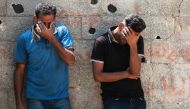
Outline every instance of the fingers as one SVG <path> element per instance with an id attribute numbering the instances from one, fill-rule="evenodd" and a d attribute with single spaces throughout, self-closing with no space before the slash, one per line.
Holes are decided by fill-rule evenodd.
<path id="1" fill-rule="evenodd" d="M 131 36 L 132 32 L 131 31 L 127 26 L 125 29 L 128 34 L 128 36 Z"/>
<path id="2" fill-rule="evenodd" d="M 130 79 L 136 79 L 140 78 L 140 74 L 131 74 L 130 77 Z"/>
<path id="3" fill-rule="evenodd" d="M 129 79 L 137 79 L 141 77 L 139 77 L 132 77 Z"/>
<path id="4" fill-rule="evenodd" d="M 121 32 L 121 35 L 125 37 L 126 35 L 124 28 Z"/>
<path id="5" fill-rule="evenodd" d="M 125 36 L 132 36 L 134 33 L 131 28 L 130 30 L 130 27 L 128 28 L 129 27 L 125 27 L 122 31 Z"/>
<path id="6" fill-rule="evenodd" d="M 50 25 L 50 27 L 53 27 L 54 26 L 54 22 L 51 22 Z"/>
<path id="7" fill-rule="evenodd" d="M 38 21 L 38 25 L 40 28 L 42 32 L 44 30 L 43 23 L 40 21 Z"/>
<path id="8" fill-rule="evenodd" d="M 36 29 L 40 34 L 41 30 L 38 24 L 36 24 Z"/>
<path id="9" fill-rule="evenodd" d="M 140 33 L 136 34 L 135 33 L 133 29 L 132 30 L 130 26 L 128 29 L 130 29 L 128 30 L 132 32 L 130 33 L 134 36 L 140 37 Z"/>
<path id="10" fill-rule="evenodd" d="M 122 30 L 122 31 L 124 35 L 124 36 L 128 36 L 129 35 L 125 28 Z"/>
<path id="11" fill-rule="evenodd" d="M 46 29 L 47 29 L 43 22 L 39 21 L 38 20 L 38 24 L 42 32 L 43 31 Z"/>
<path id="12" fill-rule="evenodd" d="M 55 27 L 54 22 L 51 22 L 50 27 L 50 29 L 53 33 L 55 29 Z"/>

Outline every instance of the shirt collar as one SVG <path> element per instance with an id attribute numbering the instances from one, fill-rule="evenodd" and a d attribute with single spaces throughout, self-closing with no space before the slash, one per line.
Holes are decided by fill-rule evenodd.
<path id="1" fill-rule="evenodd" d="M 112 27 L 108 30 L 108 36 L 110 43 L 113 42 L 118 43 L 118 40 L 117 42 L 112 33 L 113 30 L 117 28 L 117 26 L 114 26 Z"/>

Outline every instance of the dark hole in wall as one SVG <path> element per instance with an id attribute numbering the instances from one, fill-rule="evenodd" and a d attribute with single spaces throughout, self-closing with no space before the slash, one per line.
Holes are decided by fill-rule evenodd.
<path id="1" fill-rule="evenodd" d="M 20 4 L 12 4 L 12 6 L 14 10 L 14 12 L 20 14 L 18 13 L 23 13 L 24 11 L 24 9 L 22 5 Z"/>
<path id="2" fill-rule="evenodd" d="M 118 10 L 117 9 L 114 5 L 110 4 L 108 6 L 108 11 L 112 12 L 110 13 L 114 13 Z"/>
<path id="3" fill-rule="evenodd" d="M 146 58 L 144 57 L 142 57 L 141 61 L 142 63 L 146 63 Z"/>
<path id="4" fill-rule="evenodd" d="M 94 34 L 96 31 L 96 29 L 94 28 L 90 28 L 89 31 L 90 34 Z"/>
<path id="5" fill-rule="evenodd" d="M 91 0 L 91 4 L 97 4 L 98 2 L 98 0 Z"/>
<path id="6" fill-rule="evenodd" d="M 2 21 L 0 19 L 0 24 L 2 24 Z"/>
<path id="7" fill-rule="evenodd" d="M 156 39 L 161 39 L 161 37 L 159 36 L 157 36 Z"/>

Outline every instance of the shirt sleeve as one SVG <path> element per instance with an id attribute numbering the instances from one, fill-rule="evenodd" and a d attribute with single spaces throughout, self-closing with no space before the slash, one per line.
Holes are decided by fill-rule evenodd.
<path id="1" fill-rule="evenodd" d="M 64 26 L 63 29 L 63 37 L 61 41 L 62 46 L 64 46 L 64 47 L 73 51 L 74 51 L 74 47 L 73 40 L 68 29 Z"/>
<path id="2" fill-rule="evenodd" d="M 138 42 L 137 41 L 138 52 L 139 56 L 145 57 L 144 56 L 144 40 L 142 36 L 140 36 Z"/>
<path id="3" fill-rule="evenodd" d="M 26 43 L 24 38 L 23 35 L 17 40 L 16 45 L 16 47 L 13 55 L 14 61 L 20 63 L 24 63 L 24 65 L 27 61 L 27 56 L 26 47 Z"/>
<path id="4" fill-rule="evenodd" d="M 105 48 L 103 42 L 98 40 L 95 40 L 91 55 L 91 61 L 104 62 L 105 51 L 104 48 Z"/>

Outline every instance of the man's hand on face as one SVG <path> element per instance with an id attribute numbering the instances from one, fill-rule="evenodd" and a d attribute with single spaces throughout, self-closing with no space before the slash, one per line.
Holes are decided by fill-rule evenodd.
<path id="1" fill-rule="evenodd" d="M 39 21 L 38 24 L 41 30 L 42 31 L 37 33 L 43 38 L 48 39 L 46 40 L 51 40 L 51 39 L 54 35 L 54 23 L 52 22 L 50 23 L 50 27 L 48 30 L 47 25 L 46 26 L 43 22 Z"/>
<path id="2" fill-rule="evenodd" d="M 128 28 L 129 27 L 125 27 L 123 30 L 123 35 L 124 35 L 126 40 L 129 45 L 129 46 L 133 46 L 136 45 L 139 38 L 140 34 L 135 33 L 130 27 Z"/>

